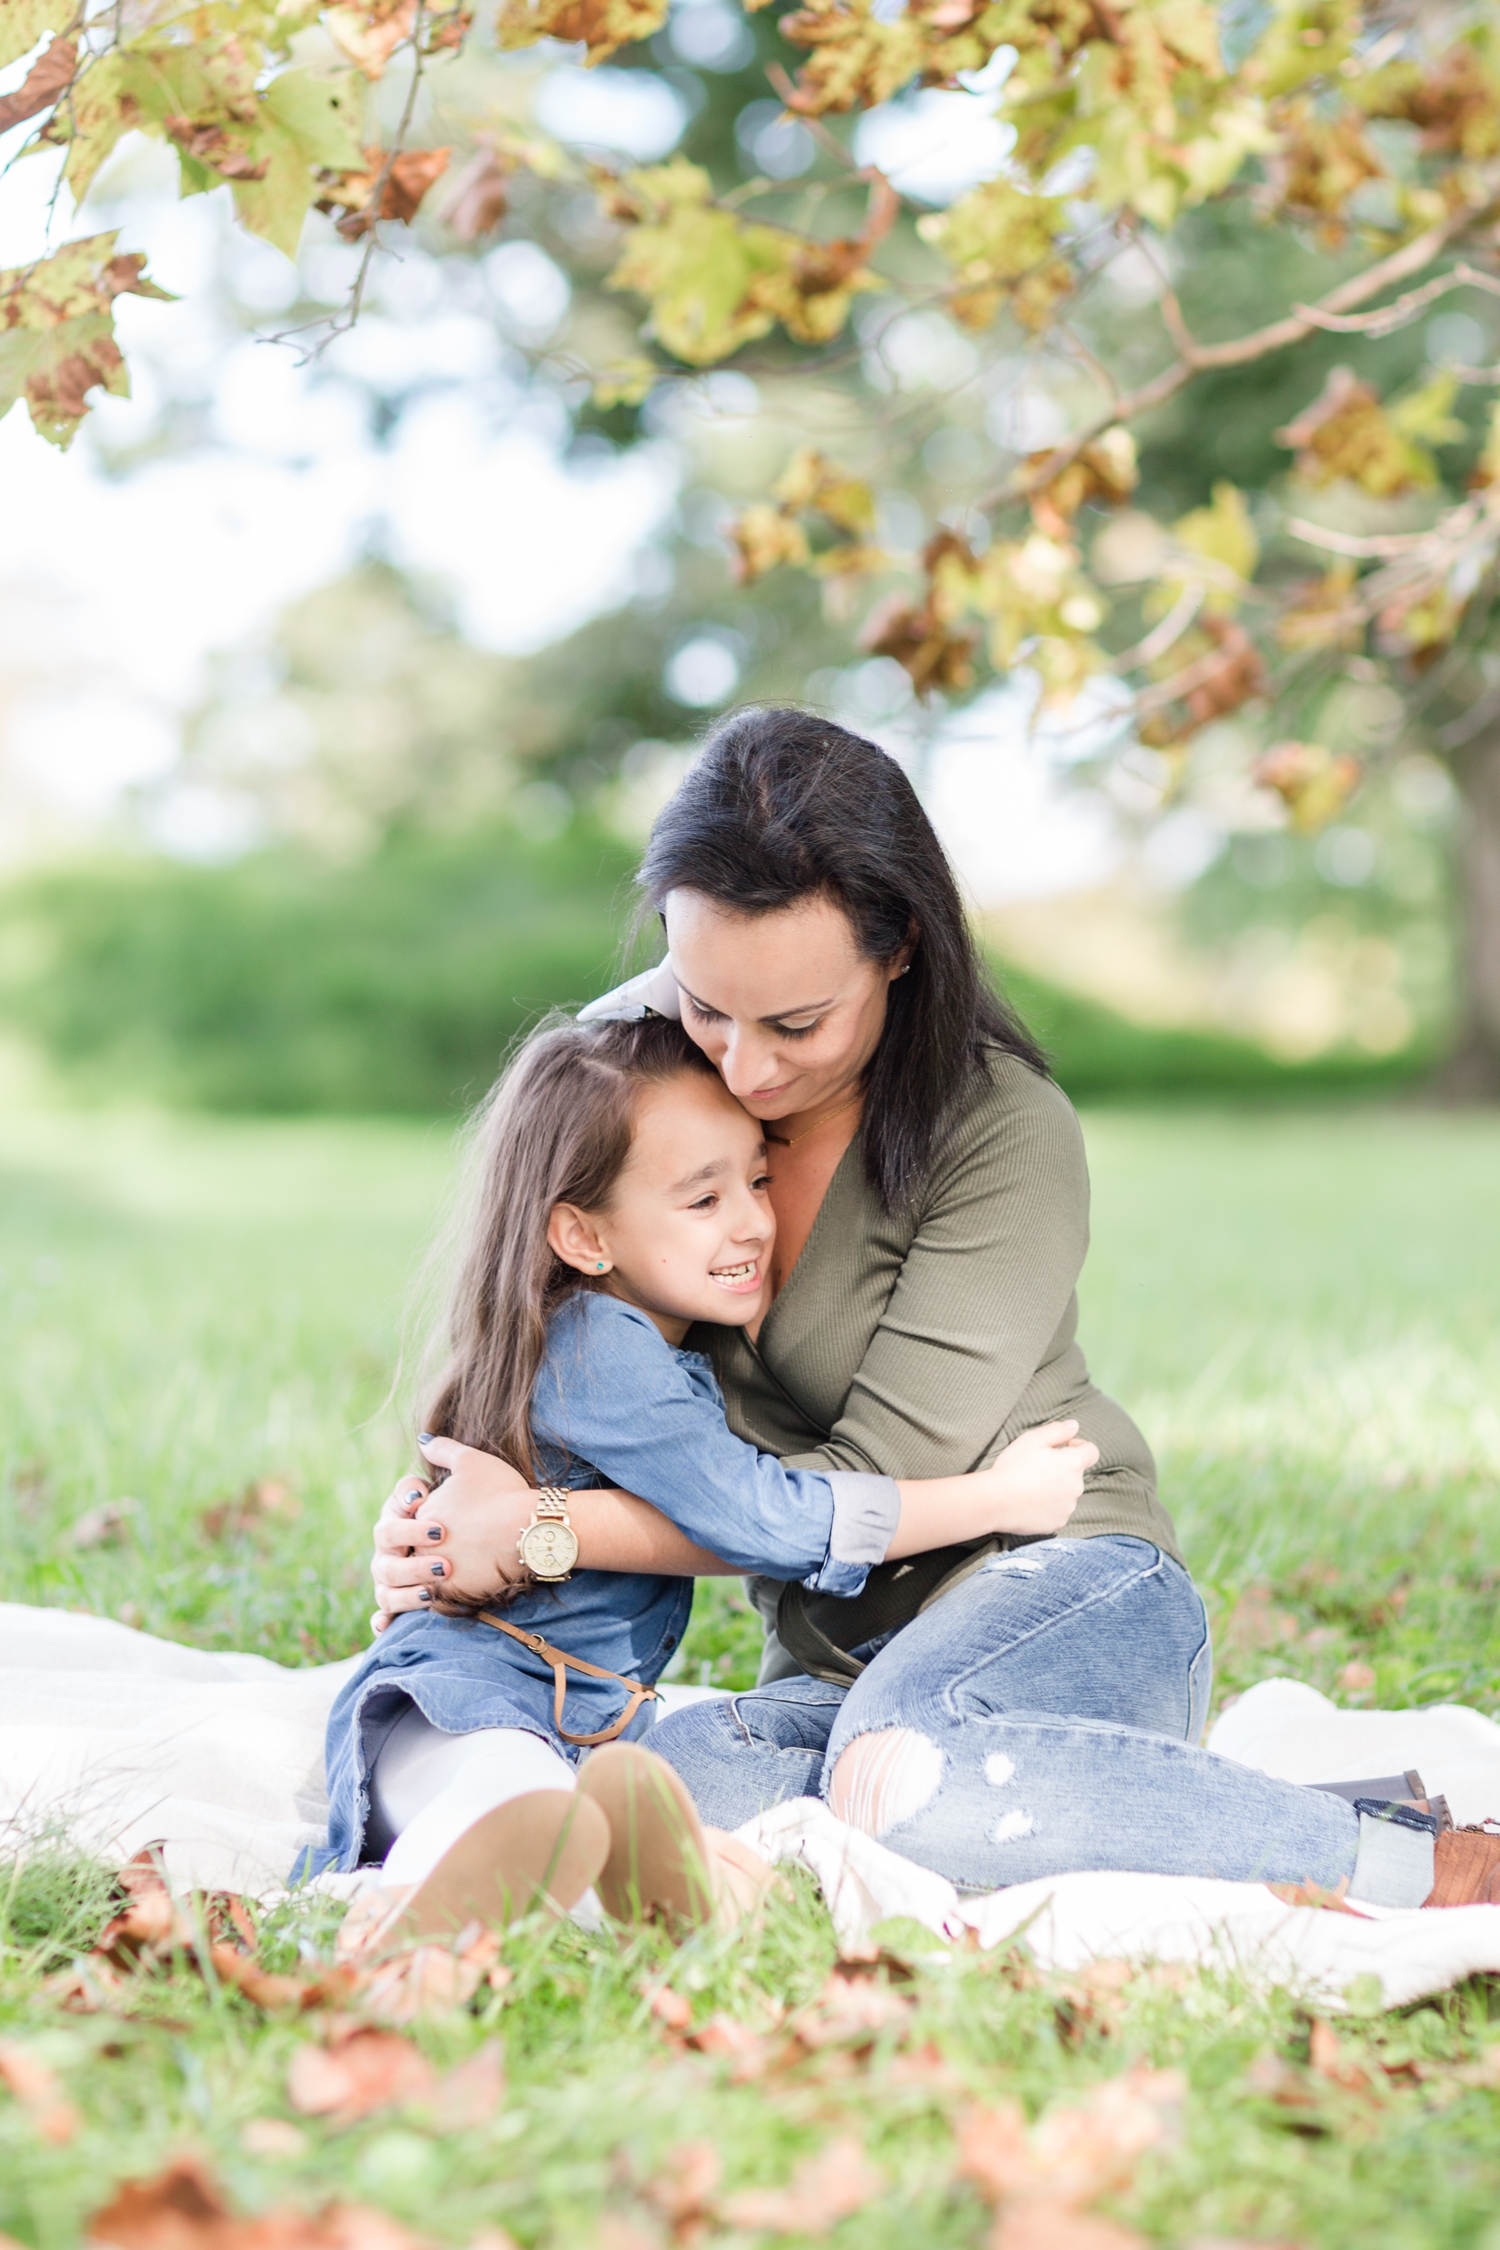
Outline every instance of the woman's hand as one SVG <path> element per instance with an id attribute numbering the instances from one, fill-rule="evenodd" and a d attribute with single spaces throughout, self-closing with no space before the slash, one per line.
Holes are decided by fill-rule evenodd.
<path id="1" fill-rule="evenodd" d="M 506 1462 L 444 1437 L 423 1438 L 420 1448 L 428 1462 L 450 1473 L 435 1491 L 428 1479 L 403 1477 L 389 1496 L 376 1523 L 371 1571 L 378 1607 L 371 1620 L 373 1631 L 382 1632 L 394 1614 L 428 1606 L 439 1596 L 471 1600 L 491 1599 L 521 1572 L 516 1542 L 535 1505 L 534 1489 Z"/>
<path id="2" fill-rule="evenodd" d="M 975 1473 L 975 1482 L 984 1486 L 991 1506 L 992 1530 L 1010 1533 L 1053 1534 L 1069 1521 L 1083 1492 L 1086 1473 L 1099 1461 L 1098 1446 L 1078 1436 L 1078 1422 L 1070 1420 L 1035 1427 L 1022 1433 L 1003 1450 L 989 1468 Z"/>

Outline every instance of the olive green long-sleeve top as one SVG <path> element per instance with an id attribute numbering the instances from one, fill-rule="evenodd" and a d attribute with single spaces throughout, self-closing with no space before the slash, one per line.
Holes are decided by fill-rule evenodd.
<path id="1" fill-rule="evenodd" d="M 858 1135 L 842 1157 L 800 1256 L 762 1323 L 756 1346 L 738 1329 L 705 1330 L 691 1340 L 711 1350 L 734 1432 L 797 1468 L 867 1471 L 911 1478 L 946 1476 L 986 1465 L 1021 1431 L 1046 1422 L 1073 1417 L 1101 1455 L 1065 1535 L 1125 1534 L 1153 1542 L 1180 1562 L 1172 1521 L 1155 1496 L 1155 1461 L 1130 1416 L 1092 1383 L 1078 1342 L 1076 1285 L 1088 1244 L 1089 1184 L 1079 1121 L 1061 1089 L 998 1048 L 989 1056 L 911 1209 L 887 1214 L 866 1177 Z"/>

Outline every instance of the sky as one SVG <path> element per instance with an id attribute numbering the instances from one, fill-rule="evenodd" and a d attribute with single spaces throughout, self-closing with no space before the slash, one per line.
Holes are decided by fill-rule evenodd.
<path id="1" fill-rule="evenodd" d="M 309 369 L 293 349 L 246 333 L 244 309 L 271 326 L 296 293 L 289 262 L 233 227 L 227 191 L 179 203 L 170 152 L 135 138 L 112 163 L 86 224 L 121 226 L 121 247 L 148 251 L 151 274 L 179 303 L 121 299 L 117 315 L 135 396 L 101 401 L 67 455 L 40 440 L 20 406 L 0 424 L 0 861 L 106 820 L 131 786 L 171 773 L 183 717 L 203 694 L 214 653 L 251 641 L 281 608 L 372 550 L 450 585 L 462 629 L 482 647 L 521 653 L 562 635 L 629 595 L 675 505 L 679 472 L 669 440 L 651 441 L 620 457 L 564 465 L 561 412 L 526 386 L 514 345 L 543 342 L 567 312 L 567 281 L 534 245 L 508 242 L 478 261 L 458 291 L 416 247 L 382 267 L 373 309 Z M 1067 791 L 1045 746 L 1026 740 L 1023 697 L 997 691 L 957 718 L 925 760 L 927 797 L 972 889 L 986 903 L 1099 882 L 1120 856 L 1105 806 Z M 861 120 L 858 153 L 936 204 L 1003 161 L 1006 133 L 989 114 L 985 91 L 918 96 Z M 681 101 L 663 78 L 562 65 L 542 80 L 537 119 L 559 137 L 614 145 L 638 161 L 666 154 L 685 122 Z M 0 267 L 38 255 L 55 160 L 40 157 L 0 178 Z M 673 21 L 684 52 L 737 32 L 720 0 L 686 0 Z M 354 255 L 311 222 L 302 267 L 335 294 Z M 411 401 L 384 436 L 372 424 L 371 384 Z M 867 729 L 902 750 L 903 729 L 864 712 Z"/>

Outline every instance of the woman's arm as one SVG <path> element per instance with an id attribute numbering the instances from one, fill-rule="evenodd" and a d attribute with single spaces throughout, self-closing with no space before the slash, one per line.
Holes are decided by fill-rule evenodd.
<path id="1" fill-rule="evenodd" d="M 375 1526 L 372 1577 L 378 1606 L 371 1625 L 381 1631 L 391 1615 L 428 1605 L 423 1595 L 479 1600 L 496 1597 L 519 1571 L 517 1541 L 534 1508 L 537 1494 L 507 1463 L 446 1438 L 427 1439 L 422 1449 L 430 1463 L 449 1472 L 437 1489 L 418 1477 L 403 1478 L 392 1491 Z M 649 1503 L 621 1490 L 588 1490 L 573 1495 L 572 1522 L 580 1542 L 580 1567 L 666 1576 L 736 1575 L 736 1567 L 697 1545 Z"/>
<path id="2" fill-rule="evenodd" d="M 473 1600 L 495 1596 L 512 1575 L 516 1540 L 536 1497 L 505 1462 L 438 1437 L 423 1444 L 429 1460 L 450 1472 L 435 1493 L 420 1479 L 404 1479 L 391 1496 L 376 1528 L 375 1584 L 380 1608 L 372 1621 L 376 1631 L 401 1610 L 427 1606 L 423 1591 Z M 1061 1529 L 1072 1513 L 1098 1449 L 1077 1437 L 1077 1423 L 1063 1422 L 1029 1430 L 1007 1447 L 990 1468 L 970 1475 L 930 1480 L 897 1480 L 901 1513 L 884 1558 L 891 1561 L 958 1540 L 1002 1532 L 1043 1536 Z M 572 1511 L 582 1567 L 673 1576 L 731 1575 L 740 1567 L 696 1545 L 665 1516 L 635 1495 L 616 1490 L 577 1492 Z"/>

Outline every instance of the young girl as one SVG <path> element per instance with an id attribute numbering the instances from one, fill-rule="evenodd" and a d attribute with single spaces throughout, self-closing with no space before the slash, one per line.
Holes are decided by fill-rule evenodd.
<path id="1" fill-rule="evenodd" d="M 385 1886 L 417 1886 L 421 1911 L 452 1917 L 482 1890 L 489 1905 L 526 1904 L 539 1888 L 566 1909 L 595 1881 L 612 1909 L 626 1897 L 623 1827 L 650 1826 L 646 1765 L 659 1805 L 673 1797 L 684 1829 L 696 1827 L 689 1803 L 665 1762 L 617 1749 L 588 1759 L 573 1795 L 585 1751 L 647 1730 L 656 1682 L 689 1622 L 692 1579 L 570 1570 L 577 1548 L 570 1517 L 587 1509 L 589 1488 L 624 1487 L 661 1510 L 715 1559 L 842 1596 L 858 1593 L 872 1564 L 963 1538 L 1054 1534 L 1070 1517 L 1096 1453 L 1067 1422 L 1024 1433 L 987 1470 L 926 1482 L 788 1469 L 731 1434 L 707 1358 L 683 1346 L 694 1322 L 751 1326 L 766 1307 L 773 1229 L 761 1131 L 676 1022 L 653 1021 L 548 1027 L 529 1041 L 489 1098 L 478 1129 L 476 1188 L 450 1314 L 451 1360 L 428 1418 L 430 1431 L 503 1456 L 543 1489 L 517 1558 L 496 1558 L 505 1604 L 474 1616 L 439 1613 L 443 1563 L 434 1565 L 433 1608 L 395 1617 L 340 1693 L 327 1732 L 330 1846 L 313 1864 L 345 1869 L 382 1859 Z"/>

